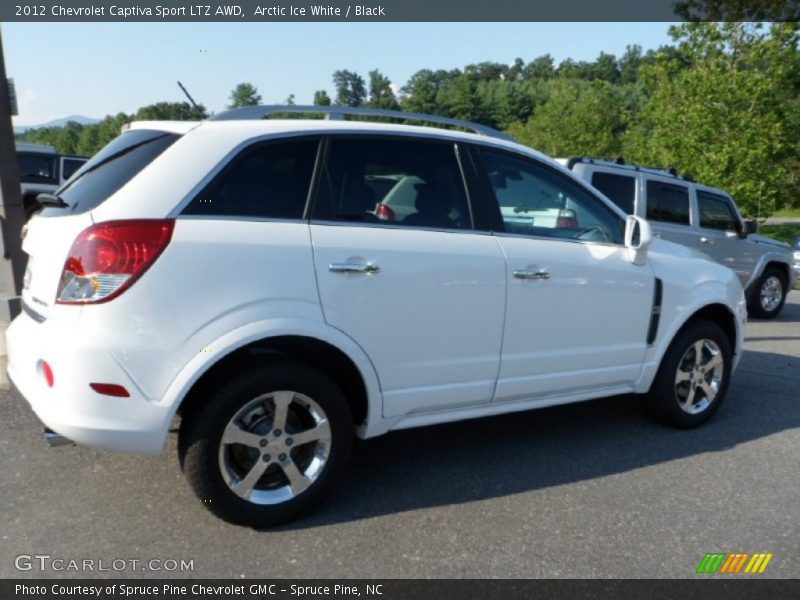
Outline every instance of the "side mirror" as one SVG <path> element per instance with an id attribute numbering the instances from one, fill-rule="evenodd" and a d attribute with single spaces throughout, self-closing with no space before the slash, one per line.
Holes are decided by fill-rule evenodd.
<path id="1" fill-rule="evenodd" d="M 630 214 L 627 218 L 625 232 L 625 245 L 628 249 L 629 255 L 629 259 L 633 264 L 640 265 L 645 264 L 646 259 L 647 249 L 652 242 L 652 233 L 650 225 L 648 221 L 640 217 Z"/>
<path id="2" fill-rule="evenodd" d="M 749 219 L 744 221 L 739 232 L 739 236 L 742 238 L 745 238 L 749 235 L 753 233 L 757 233 L 758 227 L 757 221 L 753 219 Z"/>

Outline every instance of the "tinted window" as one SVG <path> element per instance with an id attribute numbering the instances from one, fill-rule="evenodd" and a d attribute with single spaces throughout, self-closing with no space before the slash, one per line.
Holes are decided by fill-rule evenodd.
<path id="1" fill-rule="evenodd" d="M 606 242 L 622 243 L 623 221 L 599 200 L 561 175 L 529 160 L 501 152 L 480 148 L 479 152 L 490 184 L 501 213 L 506 232 L 512 233 Z"/>
<path id="2" fill-rule="evenodd" d="M 725 197 L 710 193 L 698 190 L 697 192 L 698 206 L 700 217 L 700 226 L 704 228 L 718 229 L 728 231 L 737 231 L 738 220 L 734 214 L 729 202 Z"/>
<path id="3" fill-rule="evenodd" d="M 238 156 L 184 209 L 183 214 L 198 215 L 231 216 L 299 219 L 303 216 L 319 142 L 315 138 L 305 140 L 263 143 L 247 149 Z"/>
<path id="4" fill-rule="evenodd" d="M 471 228 L 471 222 L 464 185 L 453 144 L 402 140 L 359 138 L 334 138 L 329 147 L 327 164 L 321 181 L 319 201 L 314 218 L 373 223 L 385 222 L 397 225 L 443 229 Z"/>
<path id="5" fill-rule="evenodd" d="M 20 153 L 18 156 L 19 170 L 21 182 L 26 183 L 38 183 L 57 184 L 57 179 L 56 167 L 57 163 L 57 157 L 52 155 L 29 153 Z"/>
<path id="6" fill-rule="evenodd" d="M 598 189 L 627 214 L 634 214 L 635 190 L 635 178 L 633 177 L 600 172 L 595 172 L 592 177 L 592 185 Z"/>
<path id="7" fill-rule="evenodd" d="M 689 225 L 689 197 L 687 188 L 656 181 L 647 181 L 647 218 L 649 219 L 685 225 Z"/>
<path id="8" fill-rule="evenodd" d="M 62 179 L 65 181 L 69 179 L 81 166 L 87 162 L 85 159 L 81 159 L 65 158 L 62 163 Z"/>
<path id="9" fill-rule="evenodd" d="M 94 209 L 122 187 L 180 137 L 160 131 L 143 130 L 133 130 L 123 134 L 111 142 L 80 168 L 56 193 L 71 207 L 66 212 L 81 213 Z M 40 214 L 47 216 L 56 216 L 66 214 L 64 209 L 47 207 Z"/>

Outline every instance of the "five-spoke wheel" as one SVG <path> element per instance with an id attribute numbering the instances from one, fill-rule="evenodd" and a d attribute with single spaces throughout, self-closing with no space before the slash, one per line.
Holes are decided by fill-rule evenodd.
<path id="1" fill-rule="evenodd" d="M 184 470 L 193 489 L 210 511 L 231 522 L 259 527 L 267 526 L 295 518 L 308 511 L 323 498 L 344 467 L 353 439 L 352 417 L 346 400 L 335 384 L 320 372 L 298 364 L 276 364 L 252 369 L 224 383 L 185 417 L 180 429 L 179 450 Z"/>

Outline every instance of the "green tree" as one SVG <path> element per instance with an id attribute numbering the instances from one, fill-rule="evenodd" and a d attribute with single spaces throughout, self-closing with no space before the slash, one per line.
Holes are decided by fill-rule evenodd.
<path id="1" fill-rule="evenodd" d="M 364 105 L 366 98 L 366 89 L 364 79 L 356 73 L 346 70 L 337 70 L 333 75 L 333 81 L 336 91 L 336 104 L 357 107 Z"/>
<path id="2" fill-rule="evenodd" d="M 391 81 L 378 70 L 369 71 L 369 96 L 367 102 L 368 107 L 396 110 L 400 108 L 392 87 Z"/>
<path id="3" fill-rule="evenodd" d="M 316 106 L 331 106 L 331 100 L 329 96 L 325 90 L 318 90 L 314 92 L 313 103 Z"/>
<path id="4" fill-rule="evenodd" d="M 208 117 L 205 107 L 200 104 L 196 107 L 186 102 L 161 102 L 149 105 L 139 108 L 135 115 L 135 120 L 202 120 Z"/>
<path id="5" fill-rule="evenodd" d="M 797 23 L 775 23 L 767 29 L 760 23 L 687 23 L 671 30 L 683 62 L 667 55 L 641 70 L 641 75 L 648 97 L 638 124 L 628 135 L 626 154 L 640 162 L 676 167 L 704 183 L 721 187 L 731 192 L 745 212 L 765 214 L 774 209 L 798 202 L 800 191 L 796 172 L 800 129 L 793 112 L 800 88 L 800 61 Z"/>
<path id="6" fill-rule="evenodd" d="M 530 145 L 552 156 L 569 156 L 576 155 L 608 157 L 619 153 L 621 146 L 620 137 L 625 128 L 626 117 L 622 102 L 609 82 L 600 81 L 590 82 L 560 77 L 549 82 L 549 98 L 543 105 L 537 108 L 532 118 L 524 124 L 517 124 L 509 128 L 509 132 L 523 143 Z"/>
<path id="7" fill-rule="evenodd" d="M 249 83 L 239 83 L 233 90 L 230 95 L 230 103 L 229 108 L 233 109 L 248 106 L 256 106 L 260 104 L 262 100 L 261 96 L 258 92 L 256 87 Z"/>

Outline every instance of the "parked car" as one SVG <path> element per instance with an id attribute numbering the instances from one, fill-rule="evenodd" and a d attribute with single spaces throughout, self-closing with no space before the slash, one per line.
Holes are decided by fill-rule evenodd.
<path id="1" fill-rule="evenodd" d="M 41 206 L 36 199 L 40 193 L 51 193 L 66 182 L 80 167 L 87 162 L 88 158 L 79 156 L 61 155 L 53 146 L 17 142 L 16 146 L 22 191 L 23 206 L 27 219 Z"/>
<path id="2" fill-rule="evenodd" d="M 232 522 L 261 527 L 294 518 L 322 500 L 341 475 L 354 437 L 369 438 L 394 430 L 557 405 L 625 393 L 638 393 L 656 417 L 675 427 L 698 427 L 720 408 L 741 353 L 746 311 L 742 286 L 732 271 L 685 247 L 653 238 L 647 220 L 626 214 L 591 187 L 543 155 L 480 125 L 438 117 L 388 111 L 296 106 L 242 108 L 202 122 L 137 122 L 92 158 L 80 174 L 56 192 L 64 206 L 47 206 L 30 221 L 23 247 L 30 257 L 22 296 L 23 312 L 10 326 L 7 338 L 9 376 L 47 427 L 51 443 L 74 442 L 125 452 L 159 453 L 178 413 L 180 461 L 190 484 L 207 509 Z M 406 177 L 413 181 L 413 211 L 392 221 L 378 215 L 377 205 Z M 553 198 L 574 214 L 572 220 L 544 220 L 514 209 L 552 204 Z M 261 117 L 285 111 L 326 113 L 331 119 L 268 120 Z M 370 116 L 424 120 L 440 128 L 365 121 Z M 475 133 L 445 129 L 454 125 Z"/>
<path id="3" fill-rule="evenodd" d="M 744 221 L 732 197 L 723 190 L 699 184 L 675 172 L 592 158 L 570 158 L 557 160 L 602 192 L 626 213 L 645 217 L 650 221 L 655 236 L 700 250 L 716 261 L 734 270 L 745 288 L 751 316 L 768 319 L 775 318 L 781 312 L 788 292 L 795 285 L 798 275 L 793 268 L 792 250 L 788 245 L 773 239 L 757 235 L 755 221 Z"/>
<path id="4" fill-rule="evenodd" d="M 793 267 L 795 274 L 795 279 L 800 278 L 800 236 L 797 236 L 794 241 L 793 249 L 793 253 L 794 263 Z"/>

